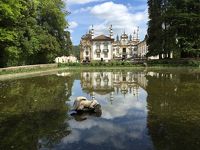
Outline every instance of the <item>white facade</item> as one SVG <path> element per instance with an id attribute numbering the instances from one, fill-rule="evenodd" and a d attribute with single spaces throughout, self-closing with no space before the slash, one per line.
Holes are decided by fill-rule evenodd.
<path id="1" fill-rule="evenodd" d="M 137 53 L 137 44 L 139 43 L 139 39 L 135 37 L 131 37 L 133 36 L 131 34 L 128 38 L 128 36 L 125 32 L 120 36 L 120 40 L 118 36 L 117 35 L 117 39 L 113 44 L 113 58 L 115 59 L 119 58 L 120 60 L 120 58 L 125 59 L 136 57 Z"/>
<path id="2" fill-rule="evenodd" d="M 110 34 L 109 36 L 103 35 L 99 35 L 101 36 L 94 37 L 94 29 L 92 28 L 89 33 L 88 33 L 81 38 L 81 42 L 80 44 L 81 48 L 80 53 L 80 58 L 81 62 L 99 61 L 103 61 L 107 62 L 113 60 L 121 60 L 139 58 L 146 58 L 146 55 L 148 51 L 148 47 L 145 40 L 141 42 L 140 41 L 138 37 L 139 27 L 137 30 L 137 34 L 134 30 L 134 34 L 129 35 L 124 32 L 121 36 L 117 36 L 116 40 L 112 38 L 114 37 L 113 36 L 112 25 L 109 29 Z M 149 59 L 158 59 L 158 56 L 154 57 L 149 57 Z"/>
<path id="3" fill-rule="evenodd" d="M 143 42 L 142 40 L 139 44 L 138 42 L 137 49 L 137 56 L 140 58 L 147 58 L 147 57 L 146 56 L 147 52 L 148 54 L 148 47 L 145 39 Z M 159 59 L 159 58 L 158 54 L 157 56 L 154 56 L 148 57 L 148 59 L 154 60 L 152 59 Z"/>
<path id="4" fill-rule="evenodd" d="M 107 62 L 112 60 L 115 59 L 125 59 L 132 58 L 137 56 L 137 44 L 139 43 L 139 39 L 128 39 L 128 35 L 124 33 L 124 34 L 121 35 L 120 39 L 115 41 L 115 40 L 107 36 L 103 35 L 98 36 L 94 38 L 92 38 L 92 36 L 88 34 L 83 37 L 81 41 L 81 57 L 80 55 L 81 61 L 94 61 L 102 61 L 102 60 Z"/>
<path id="5" fill-rule="evenodd" d="M 137 55 L 142 58 L 146 57 L 146 56 L 148 49 L 146 48 L 148 48 L 146 44 L 146 41 L 143 41 L 139 43 L 137 49 Z"/>
<path id="6" fill-rule="evenodd" d="M 76 63 L 77 62 L 77 58 L 75 56 L 69 55 L 71 56 L 66 57 L 68 56 L 57 57 L 55 58 L 55 62 L 58 63 Z"/>
<path id="7" fill-rule="evenodd" d="M 107 62 L 107 61 L 112 60 L 112 42 L 110 41 L 95 41 L 97 42 L 93 42 L 92 47 L 92 51 L 90 52 L 92 52 L 91 56 L 93 59 L 94 60 L 103 60 Z"/>

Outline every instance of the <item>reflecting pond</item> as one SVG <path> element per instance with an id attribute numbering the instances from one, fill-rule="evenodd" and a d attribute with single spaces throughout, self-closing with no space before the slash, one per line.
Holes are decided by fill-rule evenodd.
<path id="1" fill-rule="evenodd" d="M 0 149 L 4 150 L 11 149 L 18 150 L 37 149 L 44 150 L 49 149 L 68 150 L 72 149 L 103 150 L 111 149 L 142 150 L 199 150 L 200 144 L 200 70 L 184 69 L 138 70 L 121 70 L 103 70 L 61 71 L 54 74 L 10 80 L 0 80 Z M 84 113 L 74 116 L 70 115 L 74 100 L 78 96 L 84 96 L 90 99 L 97 99 L 102 107 L 102 114 L 98 115 L 89 113 Z"/>

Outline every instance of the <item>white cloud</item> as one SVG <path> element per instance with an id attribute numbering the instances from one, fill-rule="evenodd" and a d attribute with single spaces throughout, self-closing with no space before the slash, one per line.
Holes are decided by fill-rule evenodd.
<path id="1" fill-rule="evenodd" d="M 143 116 L 141 119 L 134 119 L 139 117 L 138 116 L 134 116 L 135 112 L 131 112 L 134 113 L 128 117 L 130 117 L 128 121 L 126 119 L 123 123 L 124 125 L 116 123 L 111 120 L 98 118 L 97 120 L 95 117 L 88 117 L 88 119 L 81 122 L 78 122 L 74 120 L 69 120 L 68 122 L 70 126 L 72 131 L 71 134 L 66 137 L 62 138 L 63 143 L 68 144 L 82 141 L 88 143 L 96 145 L 100 145 L 105 143 L 105 141 L 109 141 L 110 145 L 118 149 L 124 149 L 127 141 L 126 139 L 141 139 L 143 134 L 146 127 L 146 122 Z M 86 135 L 82 132 L 86 130 L 89 131 Z M 132 130 L 128 131 L 127 130 L 127 129 L 131 129 Z M 127 125 L 131 123 L 131 126 Z M 99 136 L 94 136 L 94 135 L 98 135 Z"/>
<path id="2" fill-rule="evenodd" d="M 65 136 L 62 140 L 63 143 L 68 144 L 82 141 L 88 143 L 96 145 L 100 145 L 104 143 L 106 142 L 104 141 L 109 141 L 110 145 L 111 145 L 119 149 L 125 149 L 124 145 L 126 144 L 126 138 L 130 139 L 138 139 L 142 138 L 142 135 L 146 127 L 145 119 L 134 119 L 134 116 L 131 116 L 131 121 L 128 121 L 128 123 L 132 125 L 129 128 L 128 126 L 129 130 L 131 127 L 131 132 L 127 132 L 127 122 L 125 121 L 124 126 L 117 124 L 110 120 L 102 119 L 96 119 L 92 117 L 88 118 L 88 119 L 81 122 L 78 122 L 74 120 L 69 120 L 68 122 L 70 126 L 72 131 L 71 134 L 66 137 Z M 86 134 L 88 135 L 83 135 L 82 132 L 86 130 L 90 131 Z M 94 135 L 98 135 L 99 136 L 94 136 Z"/>
<path id="3" fill-rule="evenodd" d="M 72 22 L 69 22 L 69 28 L 72 29 L 76 28 L 78 25 L 78 23 L 74 21 L 70 21 Z"/>
<path id="4" fill-rule="evenodd" d="M 72 130 L 71 134 L 70 134 L 62 139 L 63 143 L 68 144 L 68 143 L 72 143 L 76 142 L 80 140 L 80 133 L 76 130 Z"/>
<path id="5" fill-rule="evenodd" d="M 67 30 L 71 33 L 73 33 L 75 28 L 78 27 L 78 23 L 74 21 L 70 21 L 72 22 L 69 22 L 69 28 Z M 72 40 L 72 37 L 71 38 Z"/>
<path id="6" fill-rule="evenodd" d="M 76 14 L 77 13 L 81 13 L 90 11 L 92 8 L 93 7 L 88 7 L 84 8 L 78 9 L 72 12 L 72 13 Z"/>
<path id="7" fill-rule="evenodd" d="M 124 30 L 128 33 L 133 33 L 135 29 L 136 31 L 137 26 L 140 26 L 140 33 L 145 34 L 146 34 L 146 24 L 148 16 L 147 10 L 134 13 L 131 13 L 128 6 L 121 4 L 117 4 L 111 1 L 110 2 L 106 2 L 101 4 L 96 5 L 90 10 L 91 14 L 95 16 L 101 20 L 102 22 L 101 24 L 95 25 L 94 26 L 94 27 L 96 34 L 102 33 L 107 34 L 108 34 L 108 29 L 111 24 L 113 25 L 113 29 L 116 36 L 116 34 L 121 34 Z"/>
<path id="8" fill-rule="evenodd" d="M 101 2 L 106 0 L 65 0 L 63 1 L 70 5 L 71 4 L 85 4 L 93 2 Z"/>
<path id="9" fill-rule="evenodd" d="M 124 99 L 123 95 L 116 95 L 114 96 L 114 100 L 112 104 L 112 105 L 107 104 L 101 106 L 103 107 L 102 116 L 100 117 L 107 119 L 112 119 L 125 116 L 127 115 L 130 109 L 141 110 L 133 115 L 137 116 L 141 116 L 145 114 L 143 113 L 147 113 L 146 104 L 147 103 L 137 100 L 137 97 L 132 95 L 133 94 L 127 93 L 126 98 L 126 103 L 123 103 L 125 102 L 121 100 Z M 96 94 L 95 97 L 100 103 L 101 104 L 105 103 L 105 99 L 109 99 L 109 98 L 105 96 L 99 95 Z M 147 94 L 141 87 L 138 92 L 140 93 L 139 96 L 140 96 L 146 100 Z M 116 109 L 113 109 L 114 108 Z"/>

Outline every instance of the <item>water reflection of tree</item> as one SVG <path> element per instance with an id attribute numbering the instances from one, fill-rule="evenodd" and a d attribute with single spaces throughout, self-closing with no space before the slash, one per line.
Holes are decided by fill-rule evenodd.
<path id="1" fill-rule="evenodd" d="M 174 150 L 198 150 L 200 146 L 200 136 L 200 112 L 199 114 L 200 106 L 200 93 L 199 91 L 200 87 L 200 83 L 198 83 L 198 78 L 199 74 L 181 74 L 175 73 L 170 75 L 169 73 L 160 74 L 156 77 L 147 76 L 149 82 L 147 87 L 148 97 L 147 99 L 149 112 L 148 113 L 148 123 L 149 133 L 151 136 L 155 147 L 159 150 L 163 150 L 167 149 Z"/>
<path id="2" fill-rule="evenodd" d="M 43 112 L 27 113 L 29 114 L 18 115 L 9 117 L 0 122 L 0 149 L 18 149 L 22 150 L 33 149 L 37 149 L 43 147 L 49 148 L 56 144 L 58 144 L 63 137 L 67 136 L 70 132 L 69 127 L 68 129 L 68 124 L 64 123 L 64 121 L 66 118 L 65 112 L 56 111 L 52 110 L 54 111 Z"/>
<path id="3" fill-rule="evenodd" d="M 71 90 L 73 82 L 73 79 L 69 77 L 65 78 L 55 77 L 57 76 L 50 76 L 38 77 L 13 81 L 1 82 L 0 111 L 0 149 L 37 149 L 42 146 L 49 148 L 56 144 L 60 142 L 62 138 L 66 136 L 70 133 L 68 124 L 64 122 L 68 119 L 67 112 L 68 109 L 65 102 L 71 95 Z M 68 93 L 66 96 L 66 89 L 65 82 L 68 86 Z"/>

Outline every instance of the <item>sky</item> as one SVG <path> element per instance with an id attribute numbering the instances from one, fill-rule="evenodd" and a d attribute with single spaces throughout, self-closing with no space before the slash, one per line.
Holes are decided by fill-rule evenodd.
<path id="1" fill-rule="evenodd" d="M 128 34 L 133 34 L 139 25 L 139 37 L 142 41 L 146 34 L 147 28 L 148 15 L 147 0 L 63 0 L 66 4 L 67 9 L 71 14 L 65 18 L 69 21 L 69 26 L 68 30 L 70 31 L 73 45 L 78 45 L 82 36 L 90 30 L 92 25 L 94 26 L 94 30 L 95 36 L 102 34 L 109 36 L 109 28 L 112 23 L 113 28 L 114 36 L 121 35 L 124 31 Z"/>

